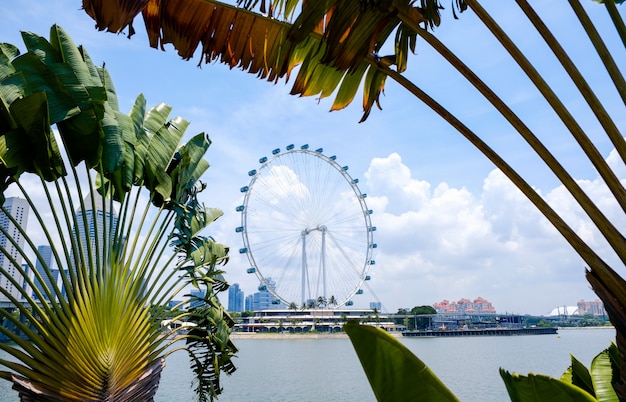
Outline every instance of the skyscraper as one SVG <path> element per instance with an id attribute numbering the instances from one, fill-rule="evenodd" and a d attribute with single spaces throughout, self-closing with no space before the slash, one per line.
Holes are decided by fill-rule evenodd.
<path id="1" fill-rule="evenodd" d="M 245 311 L 253 311 L 254 309 L 254 296 L 253 294 L 245 297 L 245 307 L 244 305 Z"/>
<path id="2" fill-rule="evenodd" d="M 37 258 L 36 264 L 36 268 L 43 279 L 47 287 L 52 291 L 52 283 L 54 282 L 57 286 L 57 287 L 63 291 L 63 295 L 65 296 L 65 292 L 63 288 L 63 284 L 60 271 L 57 267 L 56 260 L 53 258 L 52 247 L 48 245 L 40 245 L 37 250 L 42 257 L 43 263 Z M 47 300 L 48 298 L 43 291 L 43 285 L 35 281 L 44 298 Z M 44 268 L 44 264 L 49 268 L 52 274 L 52 278 L 48 277 Z M 34 293 L 32 297 L 37 297 Z"/>
<path id="3" fill-rule="evenodd" d="M 253 293 L 253 310 L 256 311 L 264 310 L 281 308 L 281 304 L 276 298 L 268 289 L 275 290 L 276 286 L 276 282 L 271 279 L 273 278 L 267 277 L 265 281 L 268 285 L 259 285 L 259 292 Z"/>
<path id="4" fill-rule="evenodd" d="M 240 288 L 238 283 L 234 283 L 229 287 L 228 292 L 228 311 L 233 312 L 242 312 L 244 305 L 244 292 Z"/>
<path id="5" fill-rule="evenodd" d="M 114 236 L 118 221 L 117 213 L 107 208 L 106 213 L 103 204 L 103 197 L 97 193 L 94 196 L 95 205 L 92 204 L 91 195 L 87 195 L 84 200 L 85 214 L 80 210 L 76 211 L 75 215 L 76 219 L 76 225 L 74 229 L 74 234 L 80 241 L 80 247 L 86 263 L 89 261 L 89 249 L 93 260 L 98 254 L 101 261 L 103 257 L 105 228 L 107 237 L 110 239 Z M 75 261 L 79 259 L 73 252 L 72 261 Z"/>
<path id="6" fill-rule="evenodd" d="M 190 291 L 190 294 L 193 298 L 189 305 L 189 308 L 196 308 L 200 307 L 204 305 L 203 299 L 205 298 L 206 294 L 206 290 L 205 288 L 195 289 L 195 288 Z"/>
<path id="7" fill-rule="evenodd" d="M 15 197 L 5 199 L 4 207 L 7 211 L 21 227 L 26 228 L 28 220 L 29 206 L 26 200 Z M 15 241 L 21 249 L 24 245 L 25 239 L 7 215 L 0 211 L 0 225 L 6 232 L 9 237 Z M 0 265 L 17 283 L 22 284 L 24 279 L 10 259 L 4 253 L 0 253 Z M 15 261 L 19 265 L 22 259 L 18 252 L 18 248 L 14 246 L 4 233 L 0 233 L 0 244 Z M 13 296 L 20 299 L 21 295 L 18 288 L 13 285 L 6 276 L 0 274 L 0 286 L 5 289 Z M 8 301 L 7 297 L 0 294 L 0 301 Z"/>

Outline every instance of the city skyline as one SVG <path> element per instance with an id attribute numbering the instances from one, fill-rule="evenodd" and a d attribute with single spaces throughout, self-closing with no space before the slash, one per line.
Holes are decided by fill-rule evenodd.
<path id="1" fill-rule="evenodd" d="M 112 235 L 112 231 L 116 230 L 118 217 L 116 212 L 104 211 L 101 195 L 95 195 L 95 205 L 89 195 L 82 201 L 86 209 L 84 215 L 79 207 L 75 212 L 75 226 L 72 230 L 72 236 L 79 237 L 75 240 L 80 247 L 81 259 L 94 258 L 98 255 L 100 259 L 104 258 L 102 243 L 96 243 L 96 234 L 103 238 L 105 230 Z M 0 210 L 0 226 L 3 230 L 0 234 L 0 244 L 7 252 L 8 256 L 0 252 L 0 266 L 35 299 L 39 298 L 32 287 L 27 283 L 24 277 L 19 271 L 15 264 L 20 265 L 23 257 L 12 243 L 15 242 L 23 251 L 25 243 L 24 237 L 9 217 Z M 31 258 L 35 260 L 35 268 L 43 282 L 39 280 L 27 265 L 22 266 L 24 270 L 44 299 L 49 300 L 44 291 L 44 286 L 51 290 L 53 283 L 65 294 L 61 271 L 53 254 L 52 247 L 48 244 L 36 245 L 39 256 L 27 254 L 25 258 Z M 30 207 L 26 199 L 18 197 L 8 197 L 5 202 L 4 207 L 18 224 L 24 228 L 28 227 Z M 0 286 L 12 296 L 19 300 L 23 300 L 23 295 L 6 276 L 0 275 Z M 0 301 L 10 301 L 6 295 L 0 294 Z M 5 233 L 9 234 L 13 241 L 9 241 Z M 70 258 L 73 262 L 75 257 L 73 251 Z M 50 276 L 46 272 L 46 268 L 50 271 Z"/>
<path id="2" fill-rule="evenodd" d="M 228 312 L 258 311 L 262 310 L 285 309 L 290 308 L 283 303 L 277 304 L 270 303 L 273 297 L 267 289 L 257 291 L 247 295 L 238 283 L 232 283 L 228 292 Z M 464 297 L 451 301 L 444 299 L 438 302 L 433 302 L 425 305 L 432 307 L 439 313 L 463 313 L 474 314 L 478 313 L 499 314 L 506 314 L 511 312 L 497 309 L 490 301 L 485 298 L 478 296 L 472 300 Z M 559 305 L 550 307 L 548 314 L 538 314 L 547 316 L 560 314 L 571 315 L 585 315 L 602 316 L 606 315 L 602 301 L 597 299 L 587 301 L 580 299 L 575 303 L 569 302 Z M 401 309 L 409 311 L 414 307 L 420 307 L 424 305 L 403 306 L 393 311 L 383 310 L 382 302 L 378 301 L 369 301 L 369 308 L 385 314 L 392 314 Z M 231 305 L 231 298 L 233 294 L 237 295 L 237 301 Z M 238 302 L 243 299 L 242 309 L 238 309 Z M 523 311 L 519 311 L 514 314 L 528 314 Z M 349 307 L 343 306 L 339 309 L 352 309 Z M 321 308 L 334 308 L 325 306 Z M 269 278 L 270 283 L 274 281 Z"/>
<path id="3" fill-rule="evenodd" d="M 188 133 L 206 132 L 213 142 L 207 156 L 211 166 L 203 180 L 209 187 L 200 197 L 207 206 L 221 208 L 225 215 L 209 227 L 209 235 L 230 247 L 231 257 L 224 276 L 229 283 L 239 283 L 244 290 L 257 287 L 256 276 L 245 273 L 250 264 L 237 251 L 243 243 L 235 228 L 241 225 L 241 216 L 234 210 L 243 201 L 239 189 L 249 183 L 248 171 L 259 168 L 259 157 L 270 156 L 273 149 L 291 144 L 323 148 L 351 170 L 372 209 L 378 247 L 369 285 L 354 307 L 366 307 L 373 298 L 381 300 L 385 310 L 472 295 L 483 295 L 503 310 L 544 314 L 567 301 L 596 298 L 585 279 L 585 263 L 501 172 L 446 123 L 390 79 L 381 98 L 382 111 L 374 110 L 366 122 L 358 124 L 362 112 L 357 102 L 343 110 L 329 113 L 330 100 L 289 96 L 290 85 L 268 83 L 224 65 L 198 65 L 198 57 L 183 62 L 169 44 L 164 51 L 149 48 L 143 28 L 131 38 L 95 30 L 92 20 L 71 0 L 50 3 L 25 0 L 4 5 L 0 39 L 24 49 L 20 29 L 47 36 L 51 25 L 59 22 L 78 44 L 84 45 L 96 65 L 106 64 L 116 88 L 121 111 L 129 111 L 139 92 L 145 95 L 149 106 L 164 102 L 173 105 L 173 113 L 191 121 Z M 516 168 L 570 226 L 611 266 L 623 266 L 561 186 L 504 121 L 428 46 L 418 40 L 416 54 L 410 56 L 406 76 L 455 113 Z M 623 215 L 592 166 L 581 161 L 586 159 L 560 122 L 548 112 L 547 104 L 526 79 L 512 80 L 506 73 L 518 70 L 472 13 L 464 13 L 456 20 L 447 7 L 434 34 L 463 59 L 520 114 L 533 117 L 531 128 L 556 151 L 575 180 L 622 232 L 626 226 Z M 514 3 L 492 2 L 486 6 L 494 17 L 507 22 L 506 28 L 521 37 L 520 45 L 533 62 L 540 61 L 545 74 L 558 77 L 556 90 L 573 109 L 584 130 L 598 140 L 598 149 L 621 180 L 626 179 L 626 170 L 592 114 L 584 106 L 584 100 L 549 55 L 541 38 L 527 23 Z M 587 41 L 579 41 L 580 27 L 571 11 L 565 12 L 559 3 L 544 3 L 540 10 L 572 58 L 591 74 L 592 84 L 620 129 L 626 124 L 623 104 Z M 581 3 L 611 48 L 623 48 L 603 7 L 591 1 Z"/>
<path id="4" fill-rule="evenodd" d="M 247 295 L 238 283 L 231 283 L 228 291 L 227 310 L 231 312 L 254 311 L 287 308 L 284 303 L 280 302 L 276 298 L 263 283 L 259 283 L 257 291 Z M 95 225 L 93 218 L 112 222 L 115 229 L 118 217 L 116 213 L 104 212 L 101 199 L 97 195 L 95 207 L 91 203 L 89 195 L 84 201 L 88 220 L 86 232 L 80 209 L 76 211 L 78 232 L 81 237 L 81 243 L 86 250 L 90 247 L 94 250 L 95 246 L 93 234 L 97 231 L 103 232 L 103 227 Z M 504 313 L 503 309 L 498 311 L 486 298 L 479 296 L 472 300 L 462 297 L 456 301 L 443 300 L 426 304 L 435 308 L 438 313 Z M 548 315 L 561 314 L 577 314 L 606 315 L 601 301 L 597 299 L 590 301 L 579 299 L 575 304 L 566 302 L 555 306 L 551 306 Z M 52 282 L 44 271 L 43 263 L 49 268 L 58 287 L 63 288 L 60 273 L 52 254 L 50 245 L 40 245 L 36 248 L 43 259 L 36 261 L 36 267 L 48 287 Z M 5 207 L 20 224 L 26 225 L 28 221 L 29 207 L 26 200 L 18 197 L 9 197 L 5 203 Z M 23 247 L 24 239 L 16 230 L 10 219 L 0 212 L 0 224 L 8 233 L 12 233 L 16 241 Z M 381 300 L 368 301 L 370 308 L 386 313 L 395 313 L 390 310 L 382 310 L 383 306 Z M 14 272 L 14 280 L 27 286 L 24 280 L 16 270 L 14 266 L 4 267 L 9 272 Z M 11 247 L 3 233 L 0 234 L 0 241 L 10 251 Z M 203 297 L 204 290 L 192 290 L 191 293 L 197 297 Z M 22 297 L 12 286 L 1 284 L 9 291 Z M 275 290 L 276 282 L 269 277 L 265 281 Z M 0 264 L 4 264 L 9 260 L 0 253 Z M 21 258 L 13 248 L 12 257 L 18 260 Z M 85 233 L 90 234 L 90 240 L 85 243 Z M 0 281 L 10 283 L 6 278 L 0 276 Z M 419 305 L 401 307 L 409 310 Z M 28 273 L 32 280 L 34 273 Z M 524 314 L 523 310 L 515 313 Z M 92 246 L 86 246 L 88 242 Z M 42 286 L 38 284 L 40 291 Z"/>

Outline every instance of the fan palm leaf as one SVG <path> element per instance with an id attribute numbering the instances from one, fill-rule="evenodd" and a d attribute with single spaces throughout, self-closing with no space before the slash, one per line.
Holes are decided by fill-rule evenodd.
<path id="1" fill-rule="evenodd" d="M 403 27 L 396 35 L 396 52 L 387 59 L 395 60 L 404 72 L 408 52 L 414 47 L 416 34 L 397 17 L 401 14 L 415 24 L 435 25 L 439 23 L 438 2 L 434 0 L 424 0 L 419 8 L 410 2 L 395 0 L 369 2 L 351 1 L 308 1 L 293 23 L 268 17 L 214 0 L 156 1 L 150 0 L 141 11 L 151 46 L 157 48 L 171 43 L 185 60 L 192 58 L 197 49 L 201 48 L 200 59 L 208 63 L 217 61 L 245 71 L 272 82 L 289 77 L 295 67 L 300 66 L 291 91 L 293 95 L 326 97 L 338 92 L 331 110 L 342 109 L 352 102 L 361 83 L 365 85 L 363 104 L 365 121 L 384 88 L 385 74 L 374 71 L 375 67 L 364 59 L 371 56 L 377 57 L 382 46 L 397 26 Z M 132 22 L 141 8 L 124 5 L 117 1 L 85 0 L 83 6 L 88 14 L 94 18 L 99 29 L 120 32 L 127 27 L 133 33 Z M 274 1 L 269 7 L 271 15 L 291 16 L 296 2 Z M 249 7 L 255 7 L 259 2 L 240 2 Z M 98 18 L 98 15 L 115 15 L 119 18 Z M 261 2 L 261 9 L 265 9 L 265 2 Z"/>
<path id="2" fill-rule="evenodd" d="M 272 81 L 289 78 L 297 65 L 298 69 L 291 93 L 295 95 L 324 97 L 336 93 L 332 110 L 340 109 L 352 102 L 359 87 L 363 85 L 363 122 L 377 103 L 388 76 L 396 81 L 446 120 L 499 168 L 529 199 L 566 239 L 589 267 L 587 278 L 604 303 L 618 331 L 617 342 L 622 358 L 626 362 L 626 318 L 622 309 L 626 303 L 625 282 L 622 276 L 605 262 L 554 210 L 515 169 L 457 117 L 402 74 L 407 69 L 407 54 L 413 50 L 418 37 L 435 50 L 470 83 L 502 115 L 564 185 L 622 262 L 626 262 L 626 237 L 613 221 L 607 218 L 533 131 L 530 122 L 522 120 L 484 81 L 429 31 L 440 23 L 440 4 L 434 0 L 399 0 L 365 0 L 303 1 L 301 12 L 291 21 L 292 2 L 239 1 L 245 9 L 237 9 L 213 0 L 162 1 L 148 4 L 143 10 L 151 46 L 156 47 L 161 43 L 172 43 L 184 58 L 190 58 L 197 47 L 202 44 L 201 58 L 208 62 L 217 60 Z M 516 45 L 505 30 L 477 0 L 458 0 L 453 3 L 453 14 L 456 19 L 459 12 L 472 11 L 545 99 L 610 190 L 617 205 L 626 211 L 626 190 L 566 103 L 562 101 L 536 67 Z M 626 161 L 626 144 L 616 122 L 616 116 L 610 116 L 579 71 L 542 20 L 526 0 L 517 0 L 516 4 L 540 35 L 588 104 L 620 158 Z M 623 56 L 624 47 L 609 48 L 578 0 L 569 0 L 568 4 L 585 32 L 583 39 L 591 42 L 620 97 L 626 102 L 626 81 L 612 52 Z M 123 23 L 116 25 L 98 19 L 94 10 L 110 13 L 126 9 L 113 2 L 86 0 L 89 5 L 88 14 L 95 18 L 99 27 L 118 32 L 131 23 L 134 17 L 129 10 Z M 626 44 L 626 26 L 616 5 L 622 1 L 602 1 L 622 43 Z M 183 11 L 187 9 L 198 12 L 202 7 L 225 16 L 222 20 L 199 21 Z M 385 43 L 394 31 L 393 54 L 381 56 Z M 626 399 L 626 365 L 618 389 L 622 399 Z M 250 12 L 258 6 L 263 14 Z M 284 20 L 277 20 L 276 16 L 286 16 Z"/>
<path id="3" fill-rule="evenodd" d="M 228 261 L 228 248 L 201 234 L 222 212 L 205 207 L 197 198 L 205 185 L 198 181 L 209 165 L 203 158 L 211 142 L 203 132 L 180 145 L 189 122 L 179 117 L 170 118 L 171 106 L 162 104 L 148 110 L 141 94 L 128 116 L 119 111 L 114 87 L 105 69 L 94 65 L 84 48 L 77 47 L 63 29 L 53 25 L 49 41 L 32 33 L 22 34 L 28 51 L 22 55 L 14 45 L 0 44 L 0 171 L 2 175 L 2 202 L 5 190 L 12 187 L 25 199 L 35 217 L 36 231 L 15 219 L 5 207 L 1 209 L 24 240 L 24 245 L 3 227 L 0 231 L 9 242 L 0 251 L 26 283 L 25 287 L 4 267 L 0 272 L 20 294 L 12 293 L 10 288 L 0 287 L 0 293 L 14 305 L 17 312 L 0 308 L 0 316 L 15 328 L 0 327 L 0 332 L 15 344 L 0 344 L 16 361 L 0 360 L 8 370 L 0 371 L 0 377 L 12 381 L 22 401 L 152 401 L 171 344 L 185 339 L 193 367 L 199 369 L 199 399 L 213 399 L 220 391 L 219 374 L 235 370 L 230 360 L 237 349 L 228 338 L 233 324 L 214 294 L 228 287 L 218 267 Z M 188 285 L 207 288 L 207 296 L 199 306 L 165 313 L 196 323 L 194 333 L 176 333 L 161 324 L 164 309 L 152 306 L 167 306 Z M 53 269 L 36 248 L 33 232 L 41 233 L 52 249 L 54 264 L 60 268 L 62 286 L 57 285 Z M 216 365 L 198 364 L 198 355 L 220 356 Z M 44 202 L 30 197 L 34 186 L 44 192 Z M 94 243 L 82 235 L 92 229 Z M 187 295 L 180 304 L 188 304 L 191 297 Z M 18 251 L 17 257 L 10 252 L 11 247 Z M 58 136 L 50 126 L 58 127 Z"/>

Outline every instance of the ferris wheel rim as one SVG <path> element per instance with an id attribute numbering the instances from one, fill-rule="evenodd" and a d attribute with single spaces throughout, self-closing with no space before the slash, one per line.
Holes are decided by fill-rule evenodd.
<path id="1" fill-rule="evenodd" d="M 262 177 L 263 172 L 271 167 L 275 161 L 288 155 L 300 154 L 315 157 L 327 164 L 340 174 L 349 186 L 359 204 L 367 239 L 367 243 L 360 268 L 360 276 L 350 291 L 340 296 L 339 300 L 335 300 L 335 308 L 351 304 L 351 300 L 357 293 L 362 292 L 361 287 L 365 281 L 369 279 L 368 271 L 373 263 L 373 252 L 376 245 L 373 241 L 373 232 L 375 228 L 372 224 L 370 216 L 372 212 L 367 206 L 365 200 L 366 194 L 361 192 L 356 180 L 347 172 L 348 167 L 339 165 L 336 161 L 334 156 L 329 157 L 324 154 L 322 149 L 310 150 L 306 144 L 299 149 L 289 145 L 286 151 L 282 152 L 278 149 L 273 150 L 271 158 L 264 157 L 259 159 L 260 166 L 255 170 L 249 171 L 250 180 L 249 184 L 241 189 L 244 194 L 244 199 L 241 208 L 241 224 L 240 228 L 244 247 L 239 251 L 246 254 L 252 270 L 261 283 L 259 290 L 263 286 L 279 301 L 290 306 L 294 301 L 288 299 L 271 287 L 267 277 L 263 274 L 264 268 L 256 261 L 254 247 L 250 240 L 248 228 L 249 208 L 251 195 L 255 194 L 254 189 L 258 179 Z"/>

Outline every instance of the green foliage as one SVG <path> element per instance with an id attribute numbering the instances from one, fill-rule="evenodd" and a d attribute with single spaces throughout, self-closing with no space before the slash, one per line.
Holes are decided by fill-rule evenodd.
<path id="1" fill-rule="evenodd" d="M 586 401 L 617 402 L 619 399 L 612 384 L 618 380 L 621 367 L 621 362 L 616 344 L 612 343 L 608 348 L 596 355 L 592 361 L 590 370 L 586 368 L 579 360 L 571 355 L 571 365 L 558 380 L 547 376 L 530 374 L 526 376 L 510 373 L 501 369 L 500 374 L 504 381 L 512 402 L 551 401 Z"/>
<path id="2" fill-rule="evenodd" d="M 425 305 L 421 305 L 423 306 L 416 306 L 411 309 L 410 313 L 413 314 L 435 314 L 437 313 L 435 309 L 431 306 Z"/>
<path id="3" fill-rule="evenodd" d="M 400 402 L 405 401 L 417 402 L 422 401 L 459 401 L 452 393 L 425 364 L 412 353 L 399 341 L 381 329 L 365 325 L 360 325 L 353 320 L 344 325 L 344 330 L 349 336 L 378 401 Z"/>
<path id="4" fill-rule="evenodd" d="M 171 106 L 164 104 L 148 109 L 144 97 L 140 94 L 128 116 L 119 111 L 114 87 L 106 70 L 93 64 L 84 48 L 76 46 L 64 30 L 55 25 L 51 28 L 49 41 L 32 33 L 22 33 L 28 51 L 22 55 L 15 45 L 0 44 L 0 199 L 11 185 L 24 197 L 35 217 L 36 233 L 42 233 L 52 250 L 54 261 L 60 269 L 64 291 L 55 284 L 53 273 L 34 245 L 32 222 L 29 233 L 2 208 L 27 243 L 21 247 L 5 229 L 1 229 L 35 277 L 31 278 L 4 244 L 0 250 L 29 285 L 23 288 L 3 267 L 0 271 L 21 293 L 21 301 L 2 287 L 0 292 L 11 300 L 20 314 L 0 309 L 0 317 L 7 325 L 0 328 L 15 344 L 0 344 L 17 361 L 0 360 L 8 370 L 0 372 L 0 377 L 12 381 L 22 397 L 45 401 L 152 400 L 170 344 L 185 340 L 198 381 L 196 389 L 200 400 L 213 400 L 220 392 L 219 375 L 235 371 L 231 359 L 237 349 L 228 338 L 233 323 L 215 295 L 229 287 L 218 267 L 228 262 L 228 248 L 203 234 L 208 225 L 223 215 L 219 210 L 204 207 L 197 195 L 207 187 L 198 180 L 209 166 L 203 158 L 211 142 L 203 132 L 180 144 L 189 122 L 179 117 L 170 118 Z M 206 296 L 197 301 L 188 295 L 176 309 L 165 308 L 185 288 L 191 286 L 206 289 Z M 160 324 L 164 318 L 185 321 L 192 330 L 180 332 Z M 102 230 L 94 230 L 95 246 L 75 233 L 88 230 L 91 225 Z M 86 212 L 100 204 L 104 218 Z M 35 199 L 33 193 L 42 193 L 45 200 Z M 43 275 L 34 267 L 43 264 Z M 192 308 L 178 309 L 194 301 Z M 27 290 L 32 287 L 36 300 Z"/>
<path id="5" fill-rule="evenodd" d="M 378 401 L 451 401 L 457 399 L 425 364 L 400 342 L 383 330 L 365 325 L 360 325 L 355 321 L 350 321 L 343 328 L 349 336 L 376 397 Z M 512 402 L 537 402 L 541 401 L 560 402 L 588 401 L 611 402 L 618 401 L 613 385 L 619 379 L 621 367 L 621 359 L 616 345 L 612 343 L 610 347 L 598 354 L 592 361 L 590 370 L 572 356 L 571 365 L 559 379 L 537 374 L 519 375 L 500 368 L 500 373 Z"/>
<path id="6" fill-rule="evenodd" d="M 503 379 L 512 402 L 550 401 L 559 402 L 559 401 L 584 402 L 596 401 L 596 399 L 580 388 L 547 376 L 530 374 L 526 376 L 511 374 L 501 368 L 500 373 Z"/>
<path id="7" fill-rule="evenodd" d="M 537 122 L 519 115 L 468 66 L 428 30 L 440 24 L 440 5 L 438 0 L 422 0 L 418 3 L 406 0 L 370 1 L 303 1 L 301 12 L 292 20 L 294 1 L 271 0 L 268 15 L 289 16 L 289 23 L 240 9 L 236 10 L 215 0 L 204 0 L 202 9 L 194 2 L 181 0 L 174 14 L 165 7 L 150 3 L 149 12 L 144 12 L 149 38 L 163 38 L 164 29 L 180 32 L 172 43 L 184 57 L 190 57 L 201 42 L 206 62 L 220 60 L 274 82 L 281 78 L 288 78 L 295 65 L 300 65 L 291 94 L 325 97 L 337 93 L 332 109 L 340 109 L 351 103 L 360 84 L 364 84 L 363 121 L 378 101 L 388 75 L 445 120 L 490 160 L 531 202 L 568 242 L 587 265 L 586 278 L 603 303 L 622 344 L 626 338 L 626 280 L 604 260 L 599 250 L 594 250 L 503 157 L 491 148 L 484 140 L 444 107 L 401 74 L 407 68 L 407 53 L 413 50 L 418 36 L 462 75 L 504 119 L 562 184 L 620 260 L 626 262 L 626 250 L 623 233 L 613 219 L 608 219 L 557 158 L 558 152 L 551 152 L 532 129 Z M 586 79 L 527 0 L 514 2 L 529 24 L 513 24 L 504 29 L 477 0 L 457 0 L 452 2 L 453 17 L 458 18 L 458 12 L 470 11 L 502 46 L 503 53 L 494 54 L 496 59 L 510 57 L 523 73 L 509 79 L 529 79 L 572 136 L 572 144 L 576 144 L 596 170 L 613 196 L 612 200 L 626 210 L 624 186 L 598 149 L 601 141 L 610 142 L 621 159 L 626 161 L 626 143 L 618 125 L 621 115 L 611 116 L 589 84 L 602 69 L 594 69 Z M 580 24 L 580 40 L 590 42 L 602 63 L 621 99 L 626 102 L 626 82 L 616 61 L 622 56 L 626 42 L 626 26 L 616 4 L 623 1 L 601 1 L 612 21 L 611 31 L 621 39 L 613 49 L 609 49 L 579 1 L 565 2 Z M 531 25 L 544 40 L 547 48 L 560 63 L 566 74 L 545 78 L 539 73 L 544 67 L 541 62 L 531 63 L 511 38 L 528 36 L 528 31 L 506 32 L 520 25 L 526 31 Z M 577 122 L 578 110 L 568 108 L 572 99 L 561 101 L 548 82 L 548 78 L 560 83 L 566 75 L 571 79 L 602 127 L 602 139 L 587 134 L 582 124 Z M 140 10 L 121 7 L 112 1 L 85 0 L 85 9 L 96 21 L 99 28 L 119 32 Z M 205 18 L 211 24 L 208 29 L 199 15 L 215 12 L 230 13 L 230 18 Z M 390 37 L 396 29 L 392 55 L 379 54 Z M 260 5 L 263 13 L 266 2 L 242 1 L 245 8 Z M 626 370 L 618 388 L 626 401 Z M 224 34 L 200 37 L 194 33 L 202 30 Z M 190 21 L 181 10 L 194 9 L 194 21 Z M 552 380 L 536 377 L 537 386 L 543 386 Z M 622 357 L 626 357 L 626 345 L 620 344 Z M 212 42 L 217 37 L 227 38 L 219 43 Z M 167 28 L 160 26 L 161 21 L 168 21 Z M 153 40 L 150 45 L 157 47 L 159 40 Z"/>

